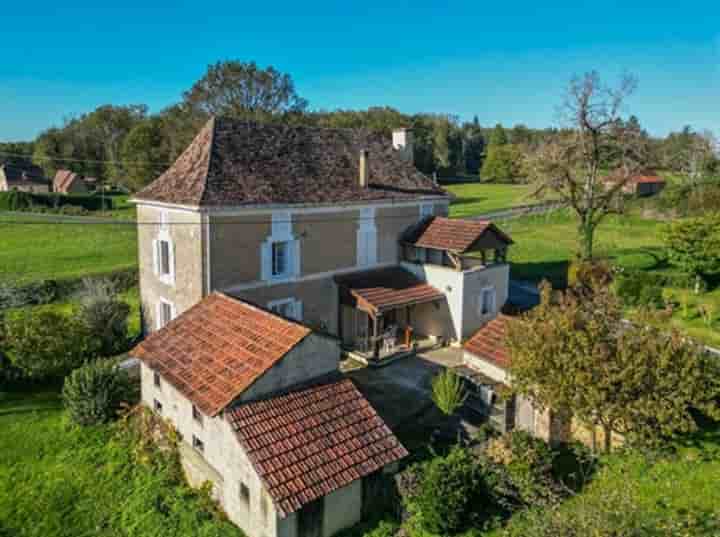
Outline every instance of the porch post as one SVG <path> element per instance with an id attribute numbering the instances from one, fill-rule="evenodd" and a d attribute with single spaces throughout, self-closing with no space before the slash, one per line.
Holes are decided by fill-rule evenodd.
<path id="1" fill-rule="evenodd" d="M 379 329 L 379 320 L 380 314 L 373 316 L 373 340 L 372 338 L 373 346 L 373 354 L 374 358 L 379 359 L 380 353 L 380 341 L 378 333 Z"/>

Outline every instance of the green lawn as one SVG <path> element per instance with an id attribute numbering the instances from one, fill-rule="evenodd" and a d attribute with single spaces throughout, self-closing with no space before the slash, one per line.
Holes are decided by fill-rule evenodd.
<path id="1" fill-rule="evenodd" d="M 571 521 L 591 509 L 608 509 L 608 498 L 618 497 L 622 499 L 622 505 L 613 505 L 618 517 L 632 517 L 653 528 L 662 528 L 662 533 L 642 533 L 642 535 L 681 535 L 685 536 L 718 535 L 720 531 L 720 520 L 718 513 L 720 497 L 720 432 L 716 427 L 697 434 L 676 445 L 677 451 L 660 457 L 647 457 L 641 453 L 633 452 L 612 454 L 601 458 L 599 471 L 586 488 L 575 497 L 568 500 L 560 506 L 556 515 Z M 529 535 L 526 518 L 522 512 L 511 519 L 507 527 L 508 533 L 514 536 Z M 494 537 L 502 535 L 501 530 L 489 533 Z M 610 504 L 618 502 L 610 500 Z"/>
<path id="2" fill-rule="evenodd" d="M 0 528 L 0 535 L 4 537 L 88 537 L 100 535 L 110 537 L 172 537 L 180 535 L 200 535 L 208 537 L 241 537 L 242 533 L 235 527 L 207 510 L 204 498 L 176 481 L 168 465 L 150 467 L 136 462 L 131 445 L 116 434 L 112 425 L 79 429 L 68 424 L 61 409 L 57 391 L 36 389 L 31 392 L 0 392 Z"/>
<path id="3" fill-rule="evenodd" d="M 542 201 L 532 196 L 532 185 L 495 184 L 474 182 L 458 184 L 444 185 L 444 188 L 457 197 L 451 205 L 450 210 L 450 217 L 466 217 L 521 205 L 536 203 Z"/>
<path id="4" fill-rule="evenodd" d="M 23 282 L 47 279 L 62 279 L 104 274 L 112 271 L 135 267 L 137 263 L 137 233 L 135 225 L 86 223 L 80 224 L 62 224 L 39 221 L 32 223 L 17 223 L 19 217 L 0 217 L 0 278 L 9 278 Z"/>
<path id="5" fill-rule="evenodd" d="M 564 286 L 566 282 L 568 265 L 573 258 L 577 249 L 577 233 L 574 216 L 568 211 L 559 211 L 543 215 L 525 217 L 501 222 L 500 227 L 511 235 L 516 244 L 510 246 L 511 278 L 536 282 L 547 279 L 557 286 Z M 598 228 L 595 245 L 595 252 L 598 257 L 606 257 L 619 266 L 650 271 L 662 271 L 673 270 L 666 264 L 660 233 L 663 223 L 630 215 L 610 216 Z M 669 322 L 685 331 L 692 337 L 711 345 L 720 347 L 720 286 L 716 286 L 708 292 L 698 296 L 688 295 L 690 305 L 688 318 L 684 318 L 681 308 L 676 308 Z M 696 308 L 700 304 L 709 304 L 715 308 L 715 320 L 710 326 L 706 325 Z M 667 289 L 677 302 L 686 291 L 680 289 Z"/>

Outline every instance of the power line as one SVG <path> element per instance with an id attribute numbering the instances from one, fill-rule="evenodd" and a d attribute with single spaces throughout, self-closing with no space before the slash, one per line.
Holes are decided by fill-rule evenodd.
<path id="1" fill-rule="evenodd" d="M 34 160 L 46 160 L 51 161 L 56 160 L 61 161 L 104 164 L 137 165 L 148 165 L 159 168 L 164 168 L 173 164 L 170 162 L 165 162 L 154 164 L 147 161 L 130 161 L 122 160 L 118 161 L 108 160 L 81 159 L 66 157 L 44 156 L 37 156 L 18 153 L 13 153 L 0 151 L 0 155 L 11 157 L 24 158 Z"/>

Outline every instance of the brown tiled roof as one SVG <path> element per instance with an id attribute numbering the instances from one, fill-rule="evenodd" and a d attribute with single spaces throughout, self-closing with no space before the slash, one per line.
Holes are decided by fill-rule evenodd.
<path id="1" fill-rule="evenodd" d="M 505 339 L 507 332 L 507 324 L 511 318 L 503 314 L 499 314 L 496 318 L 486 324 L 477 331 L 464 345 L 465 350 L 502 368 L 508 368 L 511 362 L 511 358 L 509 349 L 506 344 Z"/>
<path id="2" fill-rule="evenodd" d="M 382 269 L 368 271 L 342 276 L 337 276 L 335 280 L 341 288 L 341 295 L 343 302 L 351 306 L 355 306 L 371 314 L 375 314 L 403 306 L 429 302 L 444 299 L 443 293 L 434 287 L 424 282 L 408 271 L 400 267 L 391 267 Z"/>
<path id="3" fill-rule="evenodd" d="M 408 243 L 420 247 L 447 250 L 458 253 L 464 253 L 471 249 L 484 233 L 488 232 L 495 233 L 504 243 L 513 244 L 511 238 L 504 233 L 491 222 L 486 220 L 472 220 L 454 219 L 436 216 L 428 218 L 408 233 L 404 240 Z"/>
<path id="4" fill-rule="evenodd" d="M 318 498 L 326 495 L 405 457 L 408 453 L 377 413 L 350 380 L 345 380 L 297 391 L 266 400 L 238 405 L 229 410 L 227 417 L 256 470 L 263 481 L 281 516 L 285 517 Z"/>
<path id="5" fill-rule="evenodd" d="M 55 175 L 53 182 L 53 191 L 58 192 L 66 192 L 74 180 L 78 178 L 78 175 L 73 172 L 69 170 L 58 170 Z"/>
<path id="6" fill-rule="evenodd" d="M 393 148 L 390 140 L 381 135 L 358 129 L 337 129 L 250 122 L 218 117 L 209 121 L 186 150 L 164 174 L 136 195 L 135 199 L 201 206 L 229 206 L 276 203 L 289 204 L 363 201 L 423 195 L 446 195 L 431 179 L 418 171 L 412 164 L 405 162 Z M 369 152 L 369 188 L 361 188 L 359 184 L 359 157 L 361 149 Z"/>
<path id="7" fill-rule="evenodd" d="M 259 377 L 281 359 L 311 332 L 308 328 L 241 301 L 219 293 L 213 293 L 161 329 L 151 334 L 130 353 L 158 373 L 206 414 L 214 416 L 233 401 Z"/>

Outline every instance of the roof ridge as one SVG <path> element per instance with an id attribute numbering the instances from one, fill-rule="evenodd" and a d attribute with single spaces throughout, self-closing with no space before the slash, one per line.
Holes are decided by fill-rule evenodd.
<path id="1" fill-rule="evenodd" d="M 202 190 L 199 197 L 199 201 L 200 205 L 204 201 L 206 192 L 207 190 L 213 154 L 213 148 L 215 140 L 216 128 L 216 116 L 213 115 L 210 120 L 206 124 L 207 128 L 209 125 L 210 134 L 207 146 L 208 155 L 207 159 L 207 163 L 202 186 Z"/>

